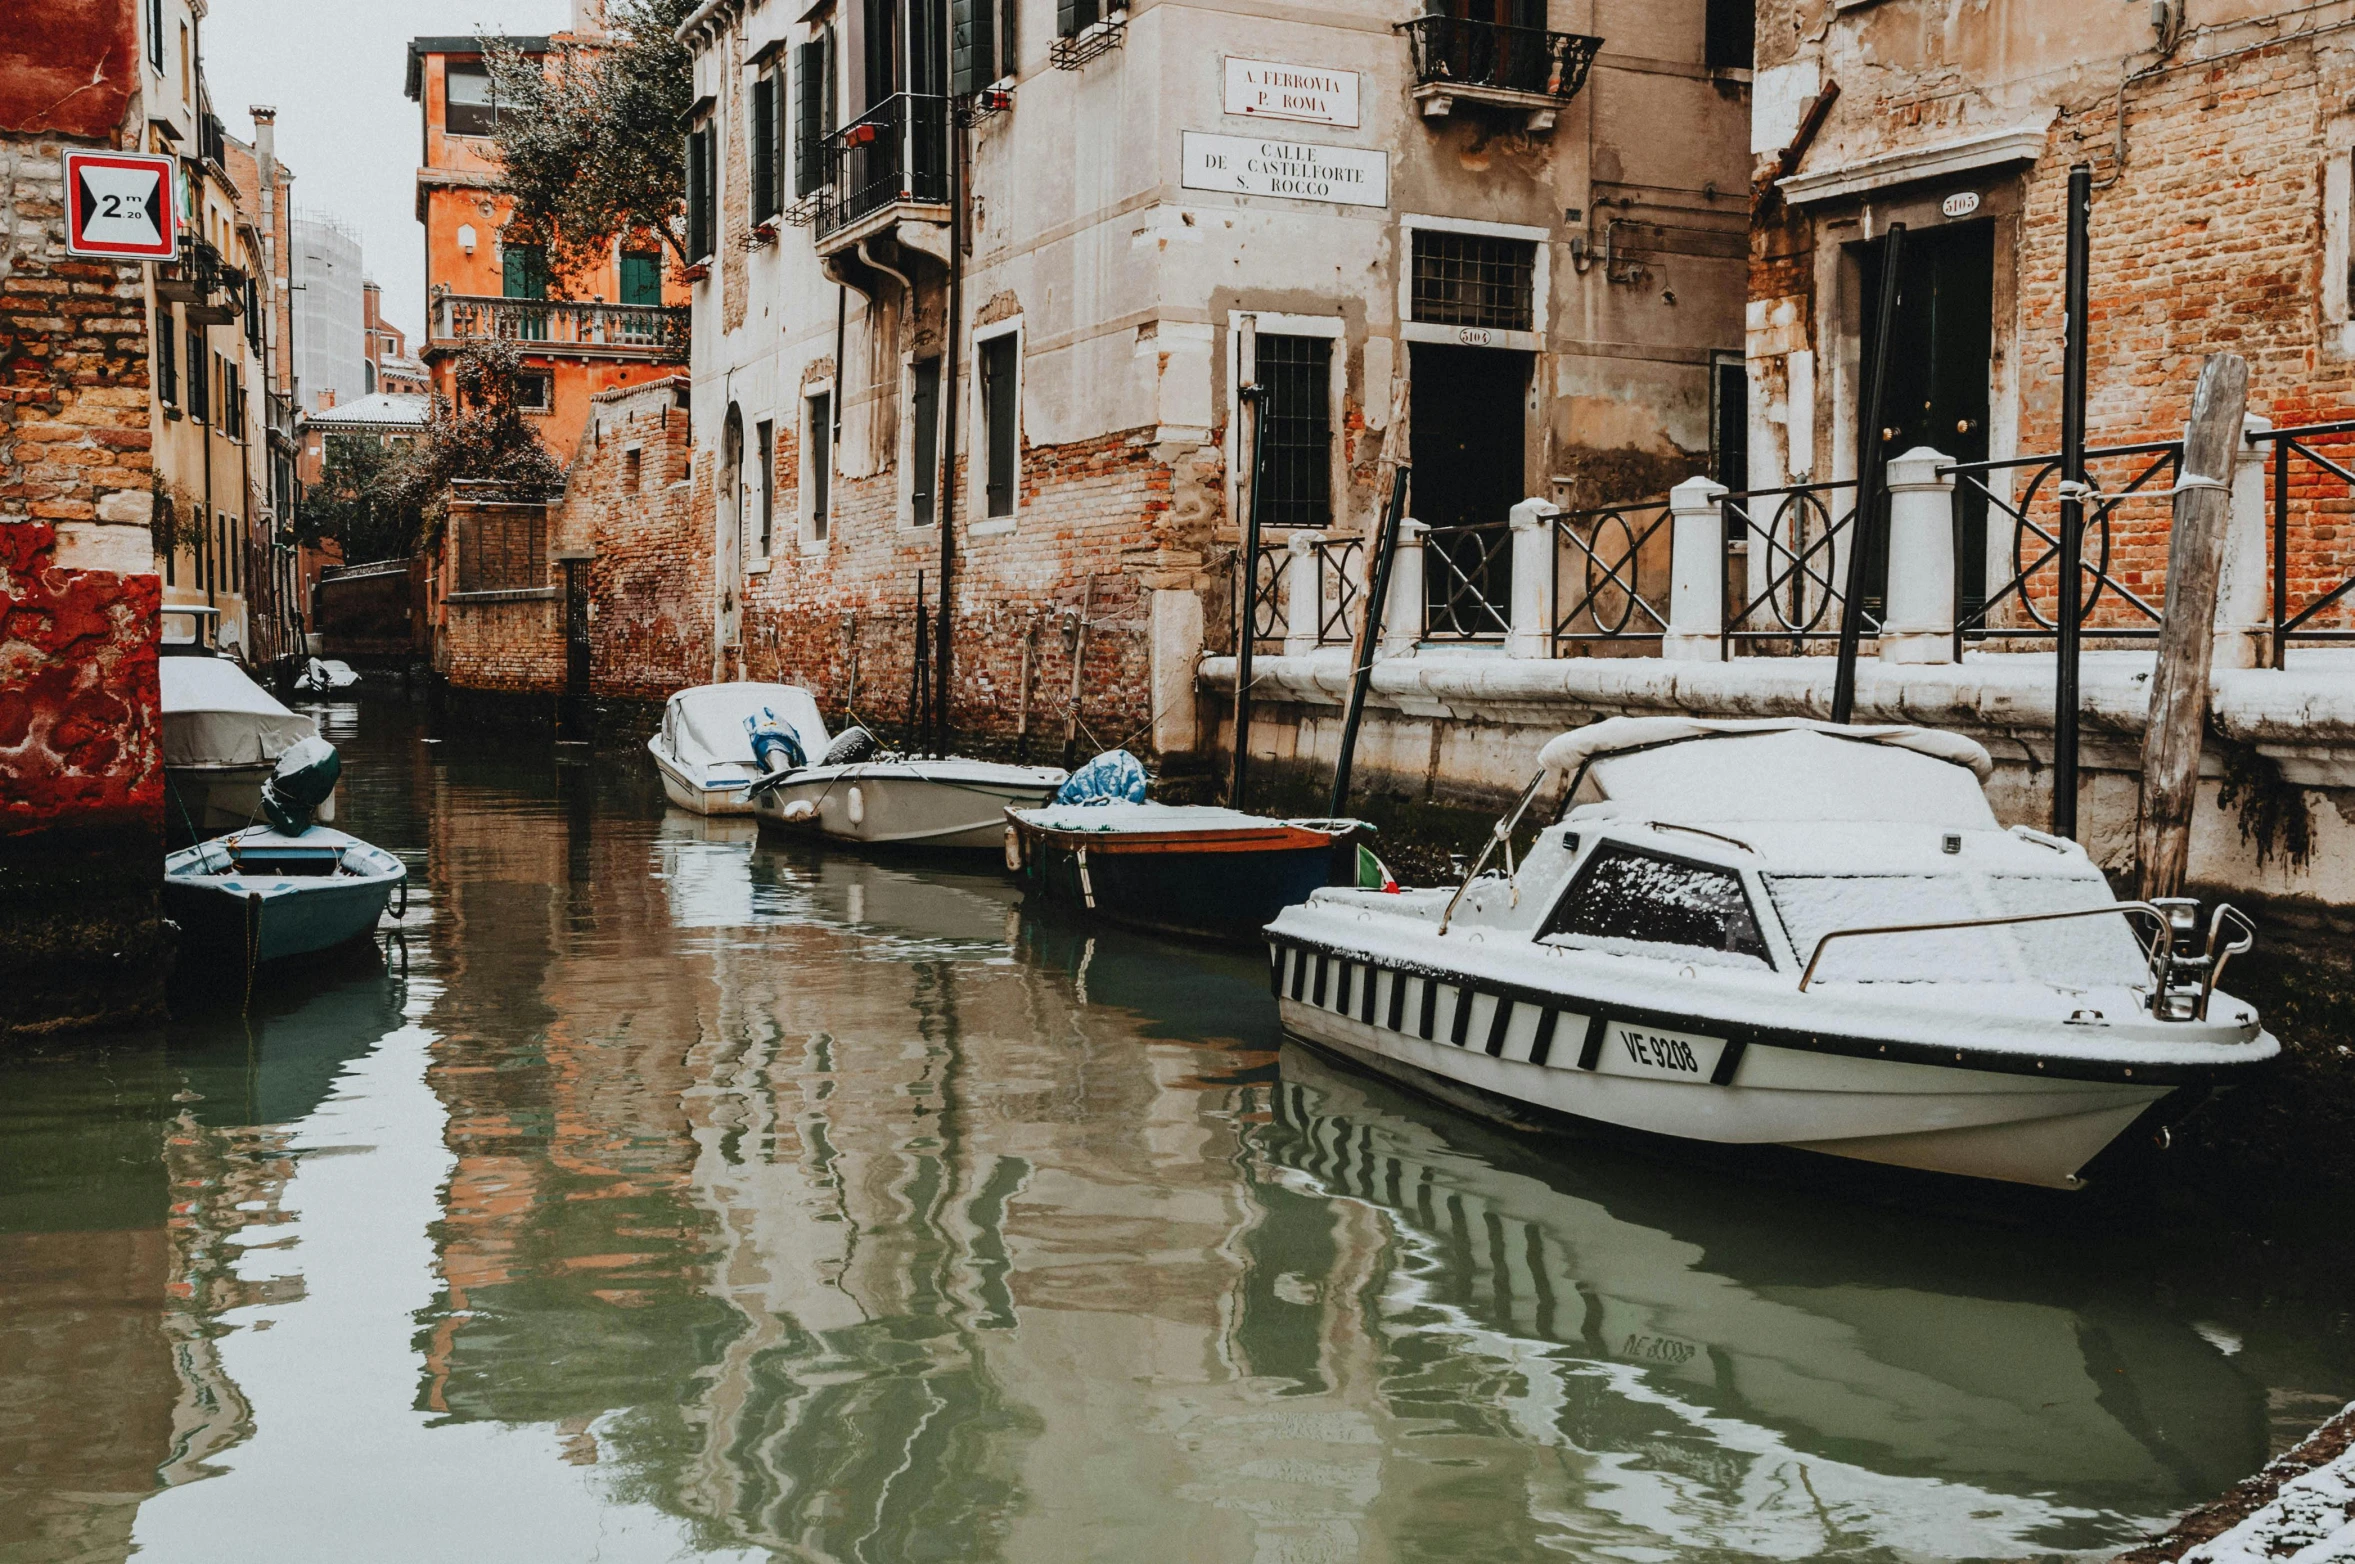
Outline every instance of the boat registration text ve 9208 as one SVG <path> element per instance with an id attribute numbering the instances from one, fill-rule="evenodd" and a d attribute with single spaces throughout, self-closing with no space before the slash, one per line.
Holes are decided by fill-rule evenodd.
<path id="1" fill-rule="evenodd" d="M 1725 1045 L 1725 1039 L 1631 1024 L 1614 1020 L 1608 1023 L 1604 1045 L 1595 1064 L 1599 1072 L 1609 1074 L 1633 1074 L 1706 1083 L 1711 1080 Z"/>

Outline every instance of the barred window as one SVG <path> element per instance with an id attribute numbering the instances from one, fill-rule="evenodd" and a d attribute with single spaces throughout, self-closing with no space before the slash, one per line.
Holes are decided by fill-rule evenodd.
<path id="1" fill-rule="evenodd" d="M 1521 331 L 1534 330 L 1534 241 L 1417 228 L 1413 233 L 1412 317 L 1416 322 Z"/>
<path id="2" fill-rule="evenodd" d="M 1326 527 L 1331 521 L 1331 439 L 1330 381 L 1332 342 L 1329 338 L 1262 333 L 1257 336 L 1257 378 L 1265 389 L 1264 474 L 1260 513 L 1263 524 L 1276 527 Z"/>

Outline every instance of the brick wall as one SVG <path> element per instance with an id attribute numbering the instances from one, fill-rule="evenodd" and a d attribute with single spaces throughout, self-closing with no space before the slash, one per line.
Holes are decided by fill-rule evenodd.
<path id="1" fill-rule="evenodd" d="M 452 500 L 442 543 L 441 578 L 454 588 L 443 597 L 441 633 L 435 645 L 434 668 L 454 688 L 481 692 L 537 693 L 561 690 L 564 681 L 563 594 L 547 555 L 548 524 L 545 507 Z M 530 533 L 541 539 L 536 558 L 520 556 L 512 544 Z M 482 561 L 495 556 L 498 571 L 486 576 Z"/>
<path id="2" fill-rule="evenodd" d="M 1156 451 L 1149 428 L 1054 447 L 1023 446 L 1020 499 L 1011 530 L 975 534 L 971 522 L 961 526 L 955 579 L 951 721 L 963 746 L 1003 750 L 1021 724 L 1023 647 L 1030 644 L 1029 754 L 1058 754 L 1072 687 L 1073 627 L 1085 600 L 1090 624 L 1080 682 L 1080 751 L 1145 744 L 1150 713 L 1148 599 L 1134 565 L 1172 545 L 1179 527 L 1172 508 L 1173 464 Z M 800 544 L 800 449 L 790 430 L 780 430 L 777 445 L 777 542 L 764 570 L 755 558 L 744 597 L 744 656 L 750 677 L 807 685 L 834 722 L 846 710 L 896 739 L 907 716 L 921 572 L 925 610 L 938 625 L 938 530 L 903 522 L 897 465 L 869 478 L 833 480 L 830 539 L 820 548 Z M 960 462 L 954 492 L 960 507 L 967 502 L 969 476 Z"/>
<path id="3" fill-rule="evenodd" d="M 592 691 L 602 697 L 655 700 L 712 678 L 711 548 L 691 506 L 693 444 L 688 413 L 680 403 L 687 380 L 681 375 L 600 398 L 570 471 L 563 534 L 593 546 L 590 611 Z"/>
<path id="4" fill-rule="evenodd" d="M 61 143 L 46 136 L 10 136 L 0 124 L 0 1036 L 123 1021 L 158 1012 L 170 945 L 158 913 L 164 805 L 156 653 L 159 589 L 149 531 L 148 331 L 138 267 L 70 259 L 63 246 Z"/>

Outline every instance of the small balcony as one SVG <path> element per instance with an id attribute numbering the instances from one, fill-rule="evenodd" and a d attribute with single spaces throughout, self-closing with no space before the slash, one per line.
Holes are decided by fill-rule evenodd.
<path id="1" fill-rule="evenodd" d="M 157 290 L 160 298 L 185 304 L 188 324 L 204 326 L 227 323 L 242 313 L 247 279 L 243 270 L 227 263 L 215 246 L 201 239 L 184 239 L 177 259 L 157 268 Z"/>
<path id="2" fill-rule="evenodd" d="M 895 94 L 826 139 L 825 182 L 815 219 L 815 242 L 820 255 L 831 255 L 906 219 L 946 227 L 951 180 L 949 153 L 950 100 L 944 96 Z M 919 241 L 914 247 L 929 250 L 932 245 Z"/>
<path id="3" fill-rule="evenodd" d="M 1427 118 L 1446 118 L 1467 105 L 1480 105 L 1521 116 L 1531 131 L 1551 130 L 1560 111 L 1581 89 L 1603 40 L 1594 36 L 1554 32 L 1461 17 L 1432 15 L 1397 24 L 1410 43 L 1415 84 L 1412 95 Z"/>
<path id="4" fill-rule="evenodd" d="M 433 298 L 427 351 L 455 349 L 467 342 L 491 339 L 510 341 L 529 350 L 556 352 L 570 356 L 683 360 L 688 350 L 690 311 L 684 307 L 549 300 L 437 293 Z"/>

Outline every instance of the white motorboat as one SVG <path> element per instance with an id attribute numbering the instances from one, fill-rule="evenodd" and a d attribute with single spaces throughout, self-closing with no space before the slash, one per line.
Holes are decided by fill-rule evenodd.
<path id="1" fill-rule="evenodd" d="M 801 768 L 755 787 L 755 810 L 761 821 L 860 844 L 1003 850 L 1007 808 L 1036 808 L 1051 799 L 1069 774 L 1061 768 L 1028 766 L 953 757 L 931 758 L 877 754 L 863 729 L 849 729 L 830 751 L 832 762 Z"/>
<path id="2" fill-rule="evenodd" d="M 789 738 L 788 760 L 813 760 L 826 753 L 827 731 L 814 699 L 801 687 L 772 683 L 740 682 L 693 687 L 674 694 L 666 705 L 662 727 L 646 741 L 669 800 L 680 807 L 704 815 L 746 815 L 753 812 L 748 793 L 752 782 L 771 771 L 756 753 L 755 735 L 769 748 L 781 737 Z"/>
<path id="3" fill-rule="evenodd" d="M 261 789 L 282 755 L 297 742 L 317 735 L 314 719 L 289 710 L 230 659 L 196 652 L 159 657 L 169 827 L 178 836 L 198 837 L 251 824 L 261 816 Z M 334 819 L 333 795 L 316 812 L 322 822 Z"/>
<path id="4" fill-rule="evenodd" d="M 1816 722 L 1613 718 L 1555 738 L 1541 754 L 1541 769 L 1459 888 L 1395 892 L 1322 889 L 1268 926 L 1273 982 L 1286 1032 L 1485 1107 L 1536 1109 L 1689 1140 L 1793 1147 L 1921 1169 L 2061 1188 L 2080 1187 L 2088 1163 L 2139 1120 L 2163 1127 L 2280 1052 L 2251 1006 L 2215 988 L 2226 960 L 2251 942 L 2248 919 L 2220 905 L 2202 928 L 2194 902 L 2121 903 L 2079 845 L 1997 822 L 1980 787 L 1992 763 L 1969 738 L 1907 727 L 1841 727 Z M 1513 863 L 1514 828 L 1547 785 L 1563 786 L 1564 814 Z"/>

